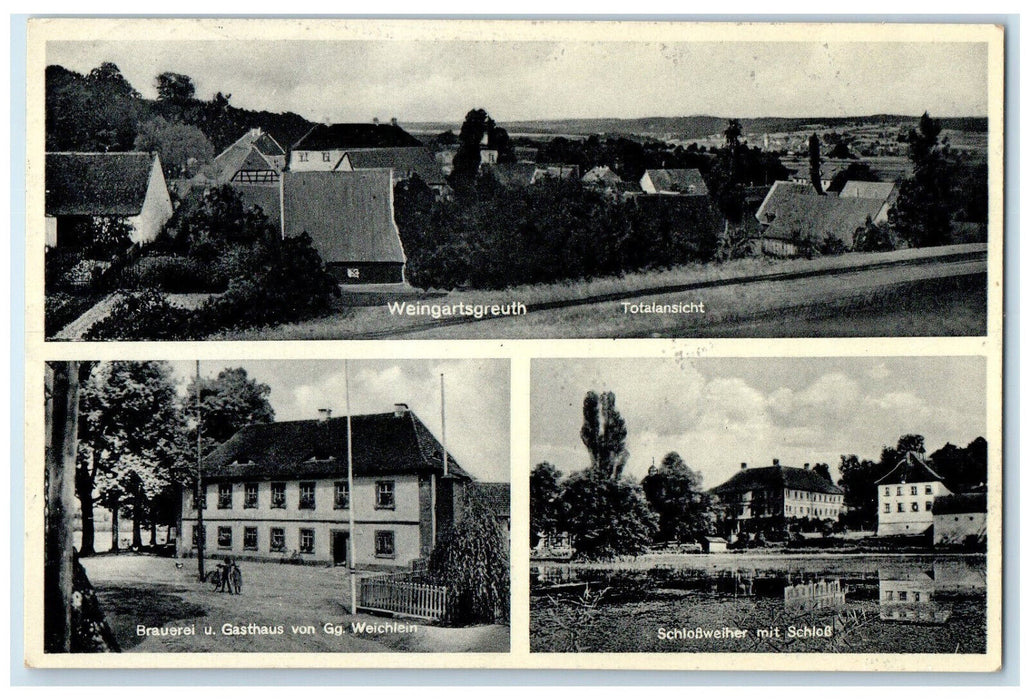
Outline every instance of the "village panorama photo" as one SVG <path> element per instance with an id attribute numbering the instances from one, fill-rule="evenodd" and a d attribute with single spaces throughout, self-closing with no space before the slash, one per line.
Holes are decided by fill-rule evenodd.
<path id="1" fill-rule="evenodd" d="M 1000 563 L 999 432 L 988 427 L 983 358 L 974 357 L 748 358 L 601 360 L 534 360 L 532 382 L 530 506 L 530 636 L 532 653 L 602 652 L 946 655 L 945 670 L 992 670 L 1000 663 Z"/>
<path id="2" fill-rule="evenodd" d="M 46 665 L 63 654 L 228 652 L 441 653 L 509 651 L 509 370 L 507 361 L 201 361 L 48 362 L 46 376 L 46 469 L 32 472 L 46 497 L 42 523 L 32 533 L 43 541 L 33 564 L 38 587 L 27 587 L 31 611 L 38 611 L 27 646 L 31 665 Z"/>
<path id="3" fill-rule="evenodd" d="M 1000 280 L 1000 221 L 988 216 L 1002 191 L 988 182 L 1001 173 L 1000 27 L 949 25 L 691 25 L 683 23 L 476 23 L 310 22 L 302 35 L 293 23 L 188 21 L 144 20 L 32 20 L 31 35 L 42 47 L 29 67 L 39 87 L 29 105 L 42 131 L 28 155 L 38 176 L 29 256 L 45 257 L 42 332 L 47 340 L 211 340 L 980 336 L 988 334 L 988 263 Z"/>

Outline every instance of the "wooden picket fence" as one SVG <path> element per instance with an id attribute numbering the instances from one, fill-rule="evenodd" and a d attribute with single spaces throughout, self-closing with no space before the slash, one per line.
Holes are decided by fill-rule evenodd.
<path id="1" fill-rule="evenodd" d="M 392 576 L 362 578 L 359 583 L 358 609 L 371 612 L 385 613 L 434 621 L 445 620 L 447 616 L 447 587 L 417 583 Z"/>

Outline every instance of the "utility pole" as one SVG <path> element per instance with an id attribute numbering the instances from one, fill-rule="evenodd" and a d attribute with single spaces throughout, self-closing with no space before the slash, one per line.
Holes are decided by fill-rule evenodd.
<path id="1" fill-rule="evenodd" d="M 354 489 L 353 468 L 352 430 L 351 410 L 349 388 L 349 372 L 348 361 L 344 360 L 346 416 L 347 424 L 347 462 L 349 531 L 348 542 L 349 547 L 348 560 L 350 587 L 351 614 L 356 616 L 357 608 L 357 591 L 354 567 L 355 563 L 355 541 L 356 537 L 354 512 L 356 499 Z"/>
<path id="2" fill-rule="evenodd" d="M 203 582 L 205 578 L 205 570 L 204 563 L 206 538 L 203 519 L 204 501 L 204 488 L 202 482 L 201 430 L 202 426 L 201 405 L 201 386 L 200 363 L 199 358 L 196 362 L 196 374 L 195 378 L 196 396 L 197 440 L 196 448 L 197 466 L 197 474 L 195 488 L 195 504 L 197 511 L 197 548 L 199 581 Z"/>

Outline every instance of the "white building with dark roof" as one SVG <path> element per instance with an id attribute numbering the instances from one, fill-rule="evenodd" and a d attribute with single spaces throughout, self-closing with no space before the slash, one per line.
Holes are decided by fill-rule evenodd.
<path id="1" fill-rule="evenodd" d="M 653 169 L 646 170 L 640 181 L 641 189 L 648 194 L 688 195 L 693 196 L 707 196 L 709 192 L 706 184 L 698 169 Z"/>
<path id="2" fill-rule="evenodd" d="M 917 454 L 910 451 L 894 468 L 876 482 L 878 494 L 878 519 L 877 536 L 922 535 L 934 525 L 934 500 L 952 493 L 945 485 L 943 477 L 938 474 Z"/>
<path id="3" fill-rule="evenodd" d="M 393 412 L 352 416 L 350 439 L 353 461 L 353 494 L 348 483 L 348 422 L 346 418 L 281 422 L 247 426 L 202 460 L 205 552 L 209 556 L 346 564 L 353 536 L 354 567 L 365 569 L 408 569 L 415 560 L 427 558 L 440 535 L 459 517 L 462 494 L 473 480 L 449 454 L 445 468 L 443 447 L 419 418 L 402 403 Z M 199 535 L 193 492 L 185 488 L 181 502 L 177 556 L 195 556 Z M 354 532 L 350 529 L 353 508 Z"/>
<path id="4" fill-rule="evenodd" d="M 131 227 L 130 238 L 134 244 L 154 241 L 174 211 L 158 155 L 144 152 L 96 153 L 51 152 L 45 155 L 45 238 L 47 247 L 75 246 L 86 242 L 76 240 L 85 220 L 101 218 L 124 219 Z"/>

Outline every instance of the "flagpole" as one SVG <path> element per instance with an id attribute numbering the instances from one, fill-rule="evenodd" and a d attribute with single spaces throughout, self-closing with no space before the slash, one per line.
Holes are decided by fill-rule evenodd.
<path id="1" fill-rule="evenodd" d="M 445 400 L 444 373 L 440 373 L 441 399 L 441 428 L 443 455 L 443 476 L 448 477 L 448 460 L 446 436 L 446 423 Z"/>
<path id="2" fill-rule="evenodd" d="M 204 581 L 205 575 L 204 562 L 206 534 L 203 521 L 204 489 L 202 481 L 201 428 L 201 387 L 200 362 L 198 358 L 195 365 L 196 373 L 195 380 L 197 427 L 197 442 L 196 446 L 197 458 L 197 476 L 195 490 L 195 504 L 197 511 L 197 534 L 198 572 L 200 581 Z"/>
<path id="3" fill-rule="evenodd" d="M 356 537 L 354 512 L 355 504 L 355 498 L 353 474 L 352 426 L 349 387 L 349 372 L 348 361 L 344 359 L 345 391 L 347 430 L 348 498 L 349 530 L 348 542 L 350 551 L 348 556 L 350 587 L 351 614 L 355 615 L 357 611 L 357 599 L 356 582 L 354 570 L 355 560 L 355 541 Z"/>

